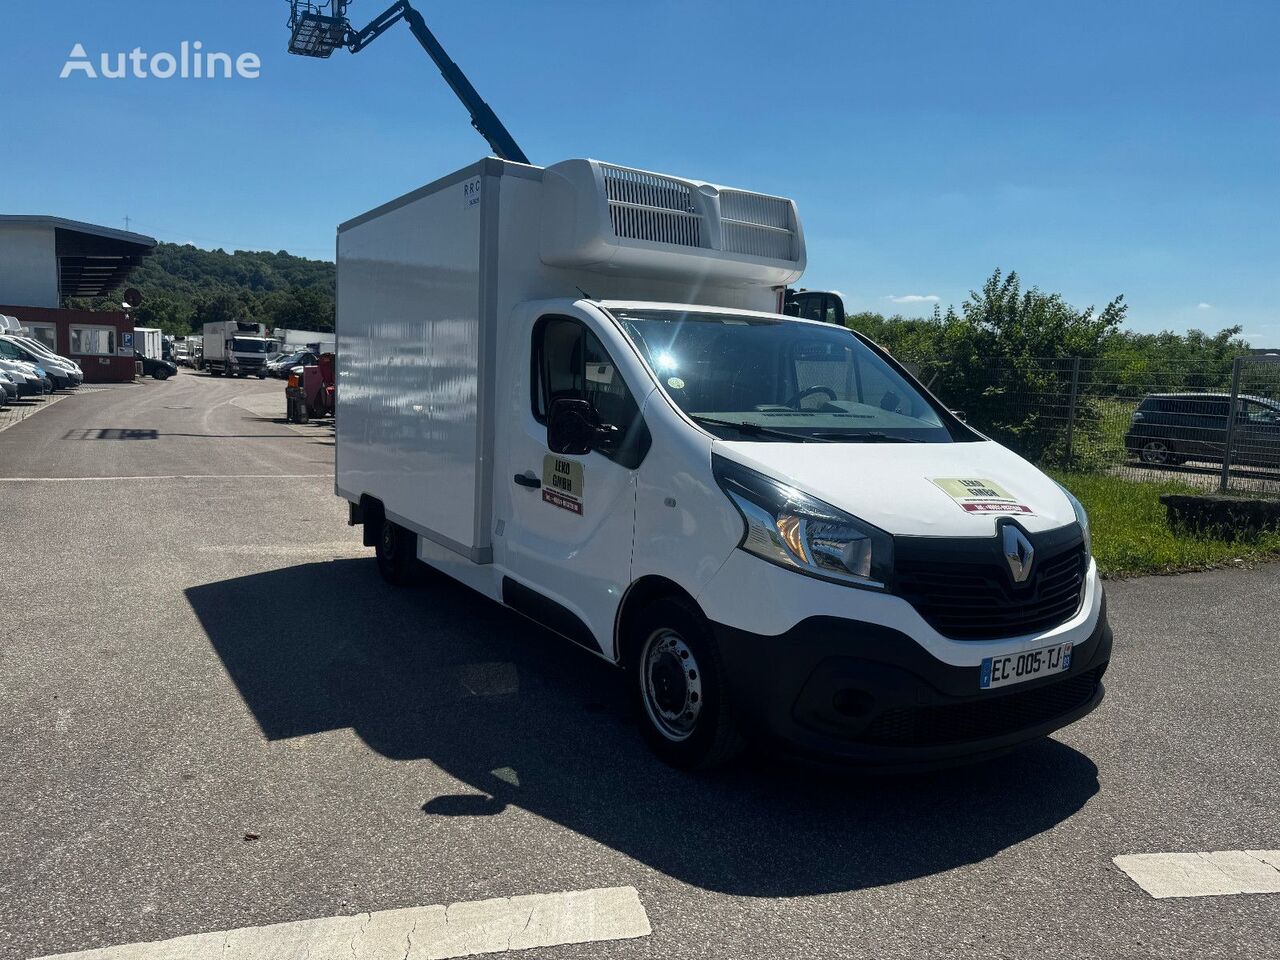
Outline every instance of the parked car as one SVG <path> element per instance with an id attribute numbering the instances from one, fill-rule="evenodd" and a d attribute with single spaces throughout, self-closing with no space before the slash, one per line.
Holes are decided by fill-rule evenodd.
<path id="1" fill-rule="evenodd" d="M 67 357 L 57 354 L 41 341 L 28 336 L 23 336 L 17 338 L 37 352 L 44 356 L 52 359 L 71 369 L 79 383 L 83 383 L 84 377 L 83 370 L 77 362 Z"/>
<path id="2" fill-rule="evenodd" d="M 12 337 L 0 336 L 0 357 L 14 361 L 25 362 L 39 368 L 39 375 L 50 382 L 50 390 L 67 389 L 75 385 L 74 372 L 69 368 L 56 361 L 48 359 L 19 343 L 15 342 Z"/>
<path id="3" fill-rule="evenodd" d="M 15 335 L 8 335 L 0 338 L 13 349 L 1 351 L 10 358 L 15 358 L 24 360 L 44 367 L 59 390 L 79 386 L 83 381 L 83 373 L 79 365 L 69 359 L 56 354 L 43 344 L 32 338 Z"/>
<path id="4" fill-rule="evenodd" d="M 151 376 L 157 380 L 166 380 L 178 372 L 177 365 L 169 361 L 148 357 L 135 350 L 135 359 L 141 362 L 144 376 Z"/>
<path id="5" fill-rule="evenodd" d="M 8 373 L 0 370 L 0 406 L 5 405 L 17 399 L 18 395 L 18 389 L 17 385 L 10 377 Z"/>
<path id="6" fill-rule="evenodd" d="M 267 365 L 267 371 L 270 375 L 280 378 L 288 378 L 296 367 L 302 367 L 315 364 L 319 357 L 313 352 L 304 350 L 283 355 Z"/>
<path id="7" fill-rule="evenodd" d="M 1227 444 L 1231 399 L 1224 393 L 1150 394 L 1143 399 L 1134 413 L 1125 441 L 1126 450 L 1142 462 L 1151 465 L 1176 465 L 1191 461 L 1222 462 Z M 1230 457 L 1233 464 L 1280 468 L 1280 402 L 1263 397 L 1240 395 Z"/>
<path id="8" fill-rule="evenodd" d="M 43 371 L 31 364 L 0 357 L 0 370 L 6 371 L 18 386 L 20 397 L 39 396 L 52 390 L 51 382 L 46 379 Z"/>

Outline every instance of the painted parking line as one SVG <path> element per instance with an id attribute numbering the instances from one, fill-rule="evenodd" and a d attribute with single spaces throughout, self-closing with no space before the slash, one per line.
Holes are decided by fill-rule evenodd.
<path id="1" fill-rule="evenodd" d="M 1112 861 L 1153 898 L 1192 897 L 1249 894 L 1280 894 L 1280 850 L 1248 850 L 1199 853 L 1164 853 L 1118 856 Z"/>
<path id="2" fill-rule="evenodd" d="M 620 887 L 400 909 L 186 936 L 163 942 L 136 944 L 59 955 L 40 960 L 301 960 L 432 960 L 649 936 L 652 930 L 635 888 Z"/>

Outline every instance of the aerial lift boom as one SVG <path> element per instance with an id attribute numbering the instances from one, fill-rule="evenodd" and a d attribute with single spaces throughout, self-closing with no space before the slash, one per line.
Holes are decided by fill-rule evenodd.
<path id="1" fill-rule="evenodd" d="M 451 60 L 418 11 L 406 0 L 399 0 L 360 31 L 355 30 L 346 16 L 347 0 L 328 0 L 319 4 L 303 0 L 291 0 L 291 36 L 289 53 L 327 59 L 339 46 L 357 54 L 402 19 L 408 24 L 412 33 L 439 69 L 443 77 L 469 112 L 472 125 L 488 142 L 495 155 L 502 159 L 527 164 L 529 159 L 491 108 L 481 97 L 456 63 Z"/>

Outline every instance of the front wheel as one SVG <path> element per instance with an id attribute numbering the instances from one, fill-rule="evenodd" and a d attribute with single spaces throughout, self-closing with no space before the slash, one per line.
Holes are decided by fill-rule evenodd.
<path id="1" fill-rule="evenodd" d="M 640 615 L 633 636 L 639 641 L 632 667 L 632 685 L 646 741 L 660 758 L 675 767 L 689 770 L 709 768 L 727 762 L 740 753 L 745 745 L 735 721 L 717 644 L 703 615 L 683 599 L 665 598 L 655 602 Z"/>
<path id="2" fill-rule="evenodd" d="M 416 559 L 416 534 L 385 518 L 381 521 L 381 527 L 375 546 L 375 550 L 379 572 L 388 583 L 399 586 L 409 583 L 413 576 Z"/>

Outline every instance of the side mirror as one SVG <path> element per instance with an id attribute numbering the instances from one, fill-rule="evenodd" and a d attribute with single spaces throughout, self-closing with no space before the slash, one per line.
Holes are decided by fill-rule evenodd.
<path id="1" fill-rule="evenodd" d="M 586 400 L 567 398 L 553 400 L 548 418 L 548 446 L 554 454 L 582 456 L 596 449 L 611 450 L 619 441 L 621 432 L 614 426 L 602 424 L 593 406 Z"/>
<path id="2" fill-rule="evenodd" d="M 839 294 L 829 291 L 802 291 L 787 290 L 784 300 L 784 313 L 791 316 L 844 326 L 846 322 L 846 314 L 843 301 Z"/>

